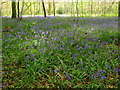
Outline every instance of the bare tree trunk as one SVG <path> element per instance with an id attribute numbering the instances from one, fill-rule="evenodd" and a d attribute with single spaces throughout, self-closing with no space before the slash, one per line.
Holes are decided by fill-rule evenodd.
<path id="1" fill-rule="evenodd" d="M 36 14 L 36 9 L 35 5 L 36 7 L 36 2 L 32 3 L 34 4 L 34 17 Z"/>
<path id="2" fill-rule="evenodd" d="M 22 3 L 22 8 L 20 14 L 20 15 L 22 19 L 23 12 L 24 4 L 24 0 Z"/>
<path id="3" fill-rule="evenodd" d="M 71 3 L 71 16 L 73 16 L 73 0 Z"/>
<path id="4" fill-rule="evenodd" d="M 2 15 L 2 4 L 5 2 L 0 2 L 0 19 Z"/>
<path id="5" fill-rule="evenodd" d="M 76 12 L 78 18 L 78 0 L 77 0 L 76 5 Z"/>
<path id="6" fill-rule="evenodd" d="M 51 2 L 48 2 L 48 15 L 51 15 Z"/>
<path id="7" fill-rule="evenodd" d="M 118 9 L 118 17 L 120 20 L 120 2 L 119 0 Z"/>
<path id="8" fill-rule="evenodd" d="M 42 4 L 44 13 L 44 17 L 46 17 L 46 12 L 44 2 L 44 0 L 42 0 Z"/>
<path id="9" fill-rule="evenodd" d="M 16 2 L 12 2 L 12 18 L 16 18 Z"/>
<path id="10" fill-rule="evenodd" d="M 83 18 L 83 2 L 81 0 L 81 11 L 82 15 L 81 15 Z"/>
<path id="11" fill-rule="evenodd" d="M 92 3 L 93 5 L 92 1 L 90 6 L 91 8 L 91 17 L 92 15 L 92 6 L 93 8 Z"/>
<path id="12" fill-rule="evenodd" d="M 19 7 L 19 0 L 18 1 L 18 8 L 17 6 L 18 12 L 18 19 L 19 17 L 20 12 Z"/>
<path id="13" fill-rule="evenodd" d="M 53 1 L 53 6 L 54 16 L 55 18 L 55 4 L 54 0 Z"/>
<path id="14" fill-rule="evenodd" d="M 39 15 L 41 12 L 40 13 L 41 9 L 41 7 L 40 9 L 41 3 L 39 1 Z"/>

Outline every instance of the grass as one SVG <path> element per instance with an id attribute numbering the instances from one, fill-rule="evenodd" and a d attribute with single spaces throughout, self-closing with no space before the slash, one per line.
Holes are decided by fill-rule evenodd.
<path id="1" fill-rule="evenodd" d="M 120 68 L 118 68 L 118 56 L 119 52 L 118 47 L 119 46 L 118 39 L 118 32 L 117 28 L 118 22 L 116 17 L 103 18 L 99 17 L 95 18 L 78 18 L 78 23 L 75 17 L 49 17 L 45 18 L 41 17 L 30 18 L 26 17 L 21 22 L 16 19 L 4 18 L 2 20 L 3 29 L 8 26 L 15 30 L 12 32 L 8 32 L 2 33 L 2 56 L 3 74 L 3 78 L 2 82 L 4 88 L 117 88 L 117 84 L 119 83 L 118 76 L 118 71 L 120 71 Z"/>

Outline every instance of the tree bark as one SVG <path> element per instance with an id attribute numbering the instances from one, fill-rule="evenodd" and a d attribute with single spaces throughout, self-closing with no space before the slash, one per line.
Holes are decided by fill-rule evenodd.
<path id="1" fill-rule="evenodd" d="M 120 19 L 120 2 L 119 0 L 118 9 L 118 16 Z"/>
<path id="2" fill-rule="evenodd" d="M 44 0 L 42 0 L 42 4 L 44 13 L 44 17 L 46 17 L 46 12 L 44 2 Z"/>
<path id="3" fill-rule="evenodd" d="M 78 18 L 78 0 L 77 0 L 76 5 L 76 12 Z"/>
<path id="4" fill-rule="evenodd" d="M 53 6 L 54 16 L 55 18 L 55 4 L 54 0 L 53 1 Z"/>
<path id="5" fill-rule="evenodd" d="M 91 17 L 92 15 L 92 10 L 93 6 L 92 5 L 92 1 L 90 6 L 91 8 L 90 7 L 91 11 L 90 10 L 91 13 Z"/>
<path id="6" fill-rule="evenodd" d="M 18 8 L 17 6 L 18 12 L 18 19 L 20 15 L 19 4 L 19 0 L 18 1 Z"/>
<path id="7" fill-rule="evenodd" d="M 51 15 L 51 2 L 48 2 L 48 15 Z"/>
<path id="8" fill-rule="evenodd" d="M 16 2 L 12 2 L 12 18 L 16 18 Z"/>

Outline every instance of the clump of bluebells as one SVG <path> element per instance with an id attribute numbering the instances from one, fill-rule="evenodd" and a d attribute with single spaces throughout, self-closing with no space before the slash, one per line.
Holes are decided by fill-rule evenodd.
<path id="1" fill-rule="evenodd" d="M 116 38 L 115 35 L 117 32 L 117 23 L 110 18 L 109 21 L 107 19 L 95 18 L 78 18 L 78 23 L 76 24 L 76 17 L 62 17 L 48 18 L 38 17 L 36 18 L 25 18 L 19 23 L 14 20 L 14 24 L 10 19 L 3 18 L 3 27 L 9 25 L 13 27 L 14 33 L 3 33 L 2 41 L 3 47 L 2 53 L 3 63 L 3 67 L 6 72 L 3 76 L 4 80 L 3 81 L 3 87 L 25 87 L 54 87 L 61 86 L 66 87 L 66 86 L 70 87 L 74 87 L 78 88 L 83 86 L 85 88 L 90 87 L 91 82 L 93 86 L 97 87 L 103 82 L 97 82 L 99 85 L 91 81 L 99 80 L 104 81 L 103 86 L 109 80 L 108 73 L 111 76 L 120 72 L 120 68 L 117 68 L 118 64 L 117 60 L 119 51 L 116 43 L 115 42 Z M 115 86 L 117 83 L 117 78 L 113 82 Z M 58 73 L 61 77 L 61 79 L 55 75 Z M 11 73 L 14 71 L 16 74 Z M 56 66 L 58 68 L 52 68 Z"/>
<path id="2" fill-rule="evenodd" d="M 94 76 L 94 78 L 98 77 L 98 76 L 103 74 L 104 73 L 106 72 L 103 70 L 99 70 L 101 71 L 96 72 Z"/>

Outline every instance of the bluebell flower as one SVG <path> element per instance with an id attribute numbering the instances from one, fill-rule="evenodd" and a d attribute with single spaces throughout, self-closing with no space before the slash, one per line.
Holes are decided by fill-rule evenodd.
<path id="1" fill-rule="evenodd" d="M 36 57 L 35 59 L 34 57 L 34 61 L 37 61 Z"/>
<path id="2" fill-rule="evenodd" d="M 69 74 L 67 72 L 66 75 L 68 78 L 69 81 L 71 79 Z"/>
<path id="3" fill-rule="evenodd" d="M 119 72 L 120 70 L 120 69 L 116 68 L 114 68 L 115 73 L 116 72 Z"/>
<path id="4" fill-rule="evenodd" d="M 5 87 L 7 85 L 3 84 L 2 87 Z"/>
<path id="5" fill-rule="evenodd" d="M 54 71 L 55 72 L 59 71 L 57 67 Z"/>
<path id="6" fill-rule="evenodd" d="M 76 86 L 74 85 L 76 84 L 72 84 L 72 87 Z"/>
<path id="7" fill-rule="evenodd" d="M 73 54 L 73 58 L 76 59 L 77 54 Z"/>
<path id="8" fill-rule="evenodd" d="M 26 64 L 27 67 L 31 65 L 27 64 Z"/>
<path id="9" fill-rule="evenodd" d="M 102 76 L 101 79 L 106 79 L 106 77 L 104 76 Z"/>
<path id="10" fill-rule="evenodd" d="M 33 57 L 36 55 L 32 54 L 30 55 Z"/>
<path id="11" fill-rule="evenodd" d="M 104 73 L 106 71 L 103 70 L 101 70 L 97 72 L 94 76 L 94 78 L 95 78 Z"/>
<path id="12" fill-rule="evenodd" d="M 115 50 L 114 53 L 118 52 L 120 50 Z"/>
<path id="13" fill-rule="evenodd" d="M 27 56 L 26 59 L 27 61 L 29 58 L 29 56 Z"/>

